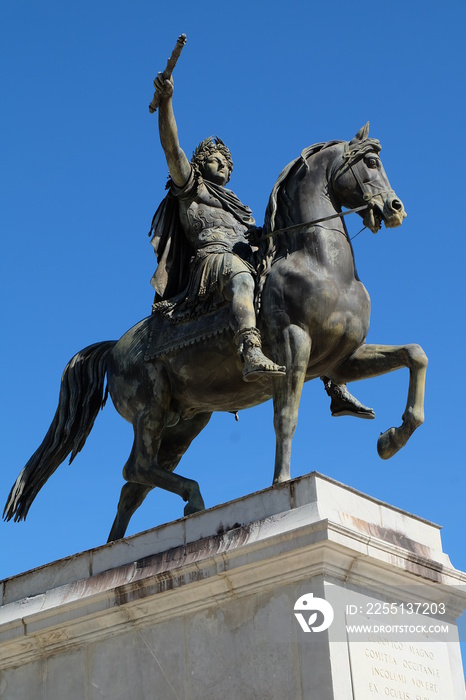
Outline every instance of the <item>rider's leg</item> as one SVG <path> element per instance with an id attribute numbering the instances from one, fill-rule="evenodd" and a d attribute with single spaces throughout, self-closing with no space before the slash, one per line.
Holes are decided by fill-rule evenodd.
<path id="1" fill-rule="evenodd" d="M 243 329 L 254 327 L 256 326 L 256 316 L 254 306 L 254 291 L 255 287 L 252 275 L 247 271 L 235 273 L 231 278 L 225 289 L 227 298 L 231 301 L 230 312 L 230 324 L 234 333 L 237 333 Z"/>
<path id="2" fill-rule="evenodd" d="M 277 365 L 263 354 L 262 350 L 260 333 L 256 327 L 256 319 L 254 307 L 254 281 L 250 273 L 246 271 L 241 271 L 232 276 L 225 288 L 225 295 L 231 302 L 231 310 L 230 323 L 235 335 L 235 340 L 244 363 L 243 377 L 247 382 L 262 374 L 284 375 L 286 367 Z"/>

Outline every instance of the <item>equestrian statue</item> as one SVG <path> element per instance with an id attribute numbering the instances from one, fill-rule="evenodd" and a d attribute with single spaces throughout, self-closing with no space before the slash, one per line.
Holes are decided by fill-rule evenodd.
<path id="1" fill-rule="evenodd" d="M 360 403 L 347 389 L 347 383 L 376 376 L 405 367 L 410 369 L 407 401 L 400 426 L 387 429 L 378 439 L 377 448 L 381 459 L 388 459 L 403 447 L 424 418 L 424 390 L 427 358 L 419 344 L 398 346 L 366 344 L 370 315 L 370 297 L 359 279 L 344 216 L 356 211 L 371 231 L 399 226 L 406 215 L 401 201 L 391 188 L 380 158 L 380 142 L 370 137 L 367 123 L 351 141 L 330 141 L 309 146 L 281 172 L 270 196 L 263 227 L 257 227 L 250 211 L 227 186 L 233 167 L 230 151 L 219 137 L 202 140 L 190 162 L 180 146 L 173 108 L 173 81 L 171 73 L 186 39 L 182 34 L 164 72 L 153 81 L 156 91 L 150 110 L 157 111 L 160 139 L 169 170 L 168 192 L 153 217 L 150 233 L 158 264 L 152 280 L 155 297 L 151 315 L 138 323 L 117 341 L 105 341 L 87 347 L 72 358 L 63 373 L 57 411 L 45 438 L 17 478 L 4 509 L 4 519 L 24 520 L 39 490 L 69 454 L 71 462 L 82 448 L 109 393 L 119 414 L 134 426 L 134 444 L 123 470 L 125 481 L 108 541 L 123 538 L 132 515 L 153 488 L 159 487 L 180 495 L 186 503 L 185 516 L 205 508 L 198 483 L 173 472 L 191 443 L 209 421 L 213 411 L 236 412 L 273 399 L 276 442 L 274 485 L 290 479 L 291 442 L 295 431 L 303 383 L 319 377 L 331 399 L 331 414 L 374 419 L 374 411 Z"/>

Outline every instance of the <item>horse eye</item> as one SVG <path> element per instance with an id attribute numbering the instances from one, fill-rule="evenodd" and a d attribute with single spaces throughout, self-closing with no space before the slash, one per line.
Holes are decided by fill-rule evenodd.
<path id="1" fill-rule="evenodd" d="M 373 158 L 369 158 L 366 162 L 368 167 L 371 168 L 377 168 L 378 162 L 377 164 L 377 159 Z"/>

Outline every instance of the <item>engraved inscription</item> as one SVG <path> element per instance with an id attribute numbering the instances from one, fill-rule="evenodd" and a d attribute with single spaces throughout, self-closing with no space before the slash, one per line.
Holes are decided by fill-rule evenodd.
<path id="1" fill-rule="evenodd" d="M 365 641 L 349 641 L 350 659 L 355 700 L 374 700 L 378 699 L 407 700 L 442 700 L 453 696 L 453 691 L 448 654 L 448 647 L 445 642 L 437 641 L 399 642 L 378 635 L 369 635 Z"/>

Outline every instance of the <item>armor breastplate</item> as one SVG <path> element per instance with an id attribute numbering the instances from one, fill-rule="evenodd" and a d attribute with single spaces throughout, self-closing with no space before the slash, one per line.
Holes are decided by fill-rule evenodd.
<path id="1" fill-rule="evenodd" d="M 201 184 L 195 196 L 191 201 L 180 202 L 180 218 L 186 235 L 193 248 L 197 250 L 207 245 L 218 243 L 224 251 L 226 246 L 230 251 L 237 242 L 247 243 L 245 235 L 247 227 L 239 222 L 230 212 L 223 209 L 219 201 L 214 197 Z"/>

